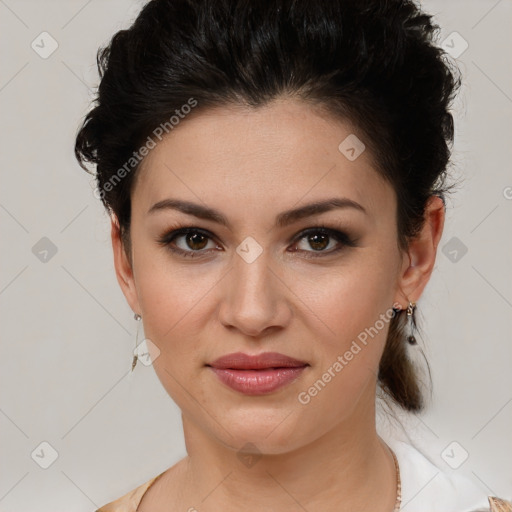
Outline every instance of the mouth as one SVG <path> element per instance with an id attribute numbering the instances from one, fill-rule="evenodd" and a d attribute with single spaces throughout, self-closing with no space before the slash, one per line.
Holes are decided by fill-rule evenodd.
<path id="1" fill-rule="evenodd" d="M 206 365 L 214 368 L 223 369 L 248 370 L 255 370 L 302 367 L 308 365 L 308 363 L 276 352 L 269 352 L 253 355 L 238 352 L 225 355 Z"/>
<path id="2" fill-rule="evenodd" d="M 309 365 L 309 363 L 274 352 L 269 352 L 256 355 L 245 354 L 241 352 L 225 355 L 206 365 L 228 387 L 238 392 L 248 395 L 258 395 L 267 394 L 281 388 L 297 379 Z"/>

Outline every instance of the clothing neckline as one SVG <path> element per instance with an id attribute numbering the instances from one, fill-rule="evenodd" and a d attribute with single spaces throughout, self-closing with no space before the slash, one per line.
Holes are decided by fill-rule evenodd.
<path id="1" fill-rule="evenodd" d="M 154 477 L 145 483 L 142 487 L 143 492 L 141 496 L 138 499 L 136 506 L 135 512 L 139 512 L 139 507 L 144 497 L 148 491 L 153 485 L 167 470 L 166 470 Z"/>

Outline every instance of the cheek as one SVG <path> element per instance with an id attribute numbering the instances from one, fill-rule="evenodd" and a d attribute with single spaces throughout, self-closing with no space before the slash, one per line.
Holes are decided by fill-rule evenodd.
<path id="1" fill-rule="evenodd" d="M 394 284 L 393 257 L 379 256 L 379 251 L 367 251 L 363 257 L 342 269 L 338 269 L 323 277 L 315 280 L 315 289 L 311 283 L 297 291 L 302 294 L 304 302 L 320 321 L 313 320 L 317 328 L 315 356 L 317 360 L 316 368 L 308 382 L 320 391 L 318 395 L 319 401 L 334 401 L 337 405 L 338 412 L 349 409 L 355 402 L 370 378 L 376 380 L 380 360 L 384 348 L 392 314 Z M 312 323 L 308 328 L 314 331 Z"/>
<path id="2" fill-rule="evenodd" d="M 379 332 L 375 337 L 385 339 L 387 328 L 379 321 L 383 314 L 391 314 L 396 283 L 396 277 L 393 271 L 394 259 L 383 252 L 369 249 L 356 254 L 344 265 L 313 276 L 312 279 L 295 279 L 294 291 L 311 312 L 320 320 L 319 325 L 323 334 L 324 332 L 327 351 L 347 349 L 353 339 L 357 338 L 359 334 L 363 333 L 360 338 L 364 339 L 364 333 L 376 324 Z"/>
<path id="3" fill-rule="evenodd" d="M 186 365 L 200 364 L 200 340 L 204 336 L 205 324 L 211 315 L 206 309 L 209 295 L 221 276 L 206 265 L 181 265 L 173 262 L 164 250 L 141 253 L 136 261 L 136 269 L 137 292 L 144 316 L 144 325 L 145 335 L 160 349 L 160 355 L 154 365 L 156 370 L 160 366 L 164 365 L 174 372 Z"/>
<path id="4" fill-rule="evenodd" d="M 189 403 L 191 391 L 196 402 L 204 403 L 203 391 L 200 387 L 193 384 L 199 368 L 204 364 L 204 347 L 201 341 L 205 339 L 205 323 L 211 314 L 204 309 L 208 303 L 208 292 L 217 281 L 208 276 L 200 277 L 174 272 L 169 264 L 169 269 L 164 272 L 155 269 L 151 272 L 141 272 L 139 294 L 144 315 L 144 328 L 145 336 L 158 347 L 159 355 L 153 362 L 154 371 L 168 394 L 183 411 L 194 407 L 194 403 Z"/>

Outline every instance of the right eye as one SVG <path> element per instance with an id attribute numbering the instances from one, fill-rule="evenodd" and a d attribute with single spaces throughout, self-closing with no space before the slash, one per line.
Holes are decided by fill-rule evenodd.
<path id="1" fill-rule="evenodd" d="M 171 252 L 176 253 L 185 257 L 196 257 L 200 256 L 205 252 L 212 249 L 205 249 L 208 240 L 211 240 L 215 247 L 220 247 L 214 243 L 209 233 L 198 228 L 190 227 L 186 228 L 182 228 L 168 232 L 157 241 L 162 245 L 166 246 Z M 180 239 L 181 243 L 181 247 L 175 241 Z"/>

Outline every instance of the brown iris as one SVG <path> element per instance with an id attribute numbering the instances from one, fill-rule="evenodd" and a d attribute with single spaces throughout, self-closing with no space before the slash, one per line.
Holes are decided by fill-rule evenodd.
<path id="1" fill-rule="evenodd" d="M 316 234 L 312 235 L 308 235 L 308 241 L 313 249 L 323 249 L 327 246 L 328 246 L 329 235 L 325 234 Z"/>
<path id="2" fill-rule="evenodd" d="M 203 249 L 207 243 L 208 237 L 202 234 L 198 233 L 189 233 L 185 235 L 186 239 L 187 246 L 192 249 L 199 250 Z"/>

